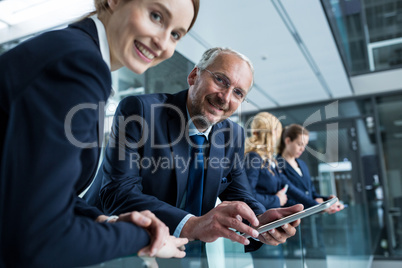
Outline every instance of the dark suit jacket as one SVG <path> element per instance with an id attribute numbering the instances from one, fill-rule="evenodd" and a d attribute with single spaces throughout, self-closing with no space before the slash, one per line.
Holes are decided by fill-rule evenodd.
<path id="1" fill-rule="evenodd" d="M 179 223 L 188 213 L 180 208 L 187 185 L 189 154 L 188 132 L 185 128 L 187 123 L 186 101 L 187 95 L 187 90 L 173 95 L 167 94 L 157 94 L 126 97 L 119 105 L 116 112 L 109 143 L 106 149 L 103 167 L 104 177 L 100 193 L 102 208 L 109 213 L 119 213 L 128 211 L 149 209 L 168 225 L 172 234 Z M 214 208 L 218 195 L 222 201 L 229 200 L 237 200 L 246 202 L 258 215 L 266 211 L 264 207 L 252 197 L 251 190 L 242 164 L 244 156 L 244 130 L 239 126 L 228 119 L 213 126 L 209 138 L 209 155 L 204 183 L 202 215 Z M 131 122 L 123 124 L 123 120 Z"/>
<path id="2" fill-rule="evenodd" d="M 297 159 L 296 160 L 301 171 L 303 176 L 300 176 L 293 168 L 284 158 L 279 155 L 277 159 L 278 163 L 279 163 L 279 167 L 290 182 L 300 190 L 308 197 L 312 199 L 321 198 L 326 200 L 330 197 L 323 196 L 317 193 L 309 173 L 308 168 L 304 161 Z M 298 202 L 292 199 L 287 202 L 291 204 Z"/>
<path id="3" fill-rule="evenodd" d="M 0 264 L 10 267 L 66 267 L 89 265 L 136 252 L 150 241 L 144 230 L 128 223 L 110 224 L 98 224 L 93 221 L 101 212 L 90 207 L 82 200 L 78 199 L 77 194 L 89 184 L 97 166 L 99 148 L 96 144 L 98 137 L 99 114 L 104 114 L 99 109 L 101 102 L 105 102 L 110 94 L 111 84 L 110 72 L 100 53 L 96 27 L 92 20 L 86 19 L 65 29 L 46 33 L 23 43 L 6 53 L 0 56 L 0 153 L 1 166 L 0 183 L 0 221 L 1 249 Z M 71 119 L 71 124 L 64 125 L 69 119 L 68 114 L 79 108 Z M 78 146 L 74 140 L 87 144 L 83 148 Z"/>
<path id="4" fill-rule="evenodd" d="M 318 204 L 316 201 L 307 196 L 295 186 L 283 175 L 281 170 L 279 170 L 277 165 L 273 167 L 263 160 L 259 154 L 255 152 L 250 152 L 246 154 L 245 163 L 246 172 L 252 188 L 255 198 L 264 205 L 266 209 L 280 207 L 280 203 L 279 199 L 276 195 L 277 192 L 284 188 L 287 183 L 288 187 L 287 196 L 289 201 L 284 206 L 289 206 L 298 203 L 302 203 L 307 208 Z"/>

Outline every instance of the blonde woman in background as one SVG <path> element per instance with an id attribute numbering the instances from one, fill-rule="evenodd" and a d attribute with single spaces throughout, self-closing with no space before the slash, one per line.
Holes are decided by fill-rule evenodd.
<path id="1" fill-rule="evenodd" d="M 282 131 L 282 123 L 274 116 L 267 112 L 261 112 L 255 116 L 251 124 L 251 128 L 252 136 L 246 139 L 245 148 L 245 166 L 247 175 L 255 197 L 259 201 L 268 209 L 292 205 L 298 203 L 302 203 L 305 207 L 310 207 L 318 204 L 316 201 L 306 197 L 304 193 L 287 180 L 287 179 L 278 168 L 278 164 L 275 158 L 276 154 L 276 149 L 279 138 Z M 289 203 L 290 197 L 293 202 Z"/>
<path id="2" fill-rule="evenodd" d="M 247 138 L 245 144 L 245 169 L 255 198 L 260 202 L 268 209 L 292 205 L 298 203 L 302 203 L 306 208 L 318 204 L 315 200 L 309 198 L 289 181 L 287 179 L 278 168 L 278 164 L 275 158 L 276 148 L 282 129 L 282 124 L 276 117 L 267 112 L 261 112 L 256 115 L 251 124 L 251 137 Z M 260 250 L 251 253 L 253 257 L 253 263 L 255 268 L 261 267 L 267 267 L 267 258 L 270 258 L 269 267 L 274 267 L 283 268 L 285 264 L 282 245 L 275 247 L 264 245 Z M 290 199 L 296 201 L 289 202 Z"/>

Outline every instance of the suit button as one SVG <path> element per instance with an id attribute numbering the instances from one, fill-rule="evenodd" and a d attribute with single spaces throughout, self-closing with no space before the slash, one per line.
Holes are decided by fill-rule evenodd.
<path id="1" fill-rule="evenodd" d="M 307 195 L 309 195 L 309 192 L 307 191 L 304 193 Z"/>

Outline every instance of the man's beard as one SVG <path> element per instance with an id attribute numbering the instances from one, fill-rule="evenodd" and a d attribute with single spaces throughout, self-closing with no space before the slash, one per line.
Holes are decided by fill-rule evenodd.
<path id="1" fill-rule="evenodd" d="M 215 122 L 210 121 L 203 113 L 201 108 L 202 106 L 201 102 L 197 102 L 196 100 L 192 101 L 192 105 L 193 109 L 192 108 L 193 114 L 192 121 L 201 128 L 206 129 L 213 125 L 226 119 L 228 118 L 221 118 L 219 121 Z M 228 110 L 227 105 L 223 105 L 222 101 L 218 99 L 205 98 L 205 101 L 212 101 L 213 104 L 217 106 L 223 108 L 221 109 Z"/>
<path id="2" fill-rule="evenodd" d="M 192 102 L 193 110 L 192 108 L 193 114 L 193 115 L 191 119 L 194 123 L 196 125 L 203 129 L 207 129 L 215 123 L 210 121 L 209 121 L 207 117 L 203 114 L 201 108 L 201 104 L 198 102 L 194 101 Z"/>
<path id="3" fill-rule="evenodd" d="M 204 129 L 208 129 L 209 127 L 213 125 L 214 124 L 209 121 L 203 116 L 201 118 L 200 116 L 198 117 L 192 121 L 195 122 L 196 125 L 200 126 L 200 128 Z"/>

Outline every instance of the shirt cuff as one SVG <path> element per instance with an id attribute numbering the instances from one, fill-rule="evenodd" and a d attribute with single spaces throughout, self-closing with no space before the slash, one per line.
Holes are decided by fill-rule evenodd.
<path id="1" fill-rule="evenodd" d="M 182 229 L 188 220 L 190 218 L 194 216 L 195 215 L 189 214 L 187 214 L 181 221 L 176 228 L 174 234 L 173 232 L 173 236 L 178 237 L 176 238 L 180 237 L 180 236 Z"/>

